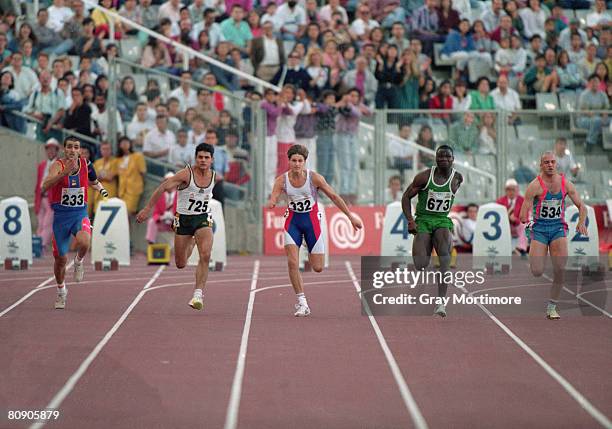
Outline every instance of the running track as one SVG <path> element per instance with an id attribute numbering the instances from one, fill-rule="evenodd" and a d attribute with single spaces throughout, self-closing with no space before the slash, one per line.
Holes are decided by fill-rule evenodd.
<path id="1" fill-rule="evenodd" d="M 146 266 L 141 257 L 116 272 L 94 272 L 89 264 L 83 284 L 70 285 L 66 311 L 52 310 L 55 293 L 49 260 L 39 260 L 27 271 L 0 271 L 0 428 L 228 428 L 519 428 L 612 428 L 612 321 L 608 314 L 588 318 L 567 312 L 561 321 L 551 322 L 540 316 L 495 315 L 493 308 L 474 308 L 474 314 L 450 313 L 446 319 L 424 316 L 363 317 L 358 296 L 359 259 L 334 257 L 330 268 L 319 274 L 305 273 L 306 290 L 313 313 L 308 319 L 292 318 L 294 300 L 283 258 L 230 257 L 225 271 L 210 273 L 203 312 L 195 312 L 186 305 L 192 291 L 193 268 L 180 271 L 173 267 Z M 7 420 L 8 410 L 44 410 L 47 406 L 60 410 L 60 418 L 45 423 Z M 489 287 L 521 287 L 521 278 L 488 277 Z"/>

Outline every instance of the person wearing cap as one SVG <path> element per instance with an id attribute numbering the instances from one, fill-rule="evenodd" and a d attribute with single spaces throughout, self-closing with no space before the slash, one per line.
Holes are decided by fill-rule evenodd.
<path id="1" fill-rule="evenodd" d="M 53 213 L 46 192 L 42 190 L 42 184 L 48 175 L 51 165 L 57 160 L 60 147 L 59 142 L 54 138 L 50 138 L 45 144 L 46 159 L 40 162 L 37 167 L 37 178 L 35 190 L 35 195 L 34 210 L 37 217 L 38 224 L 36 234 L 41 237 L 42 241 L 43 249 L 47 249 L 51 242 L 52 234 Z"/>
<path id="2" fill-rule="evenodd" d="M 519 221 L 519 214 L 524 201 L 524 197 L 520 195 L 518 183 L 515 179 L 509 178 L 505 184 L 505 195 L 497 199 L 495 202 L 502 205 L 507 208 L 511 232 L 512 245 L 516 252 L 520 253 L 522 255 L 526 254 L 527 248 L 527 239 L 525 233 L 524 225 Z"/>
<path id="3" fill-rule="evenodd" d="M 156 243 L 157 234 L 161 231 L 172 231 L 172 225 L 174 220 L 177 204 L 177 193 L 176 188 L 172 190 L 163 192 L 163 197 L 158 199 L 153 211 L 151 218 L 147 222 L 146 240 L 150 244 Z M 169 172 L 163 177 L 166 179 L 173 177 L 175 173 Z"/>

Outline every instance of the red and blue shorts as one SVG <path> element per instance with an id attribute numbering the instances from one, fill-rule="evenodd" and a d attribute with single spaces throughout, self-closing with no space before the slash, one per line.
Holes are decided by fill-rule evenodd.
<path id="1" fill-rule="evenodd" d="M 320 223 L 321 219 L 321 215 L 316 209 L 309 212 L 296 212 L 288 210 L 284 227 L 285 235 L 285 246 L 290 245 L 295 245 L 299 248 L 302 244 L 305 239 L 310 254 L 321 254 L 325 253 L 324 241 L 322 236 Z"/>
<path id="2" fill-rule="evenodd" d="M 71 235 L 74 236 L 81 231 L 85 231 L 91 236 L 91 225 L 86 206 L 84 208 L 76 210 L 71 210 L 55 211 L 53 222 L 53 252 L 54 256 L 62 256 L 68 253 L 69 249 Z"/>

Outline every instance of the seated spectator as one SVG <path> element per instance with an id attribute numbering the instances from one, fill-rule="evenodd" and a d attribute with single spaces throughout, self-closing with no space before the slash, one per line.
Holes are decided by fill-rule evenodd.
<path id="1" fill-rule="evenodd" d="M 519 85 L 521 92 L 533 95 L 538 92 L 556 92 L 557 86 L 557 74 L 555 70 L 552 70 L 546 66 L 546 60 L 543 54 L 536 57 L 535 64 L 527 71 L 523 77 L 523 79 Z"/>
<path id="2" fill-rule="evenodd" d="M 173 74 L 173 63 L 168 48 L 165 43 L 158 39 L 150 37 L 148 42 L 143 51 L 140 63 L 144 68 L 150 68 Z"/>
<path id="3" fill-rule="evenodd" d="M 295 0 L 288 0 L 279 6 L 276 14 L 280 27 L 281 36 L 283 40 L 295 41 L 300 39 L 303 35 L 306 27 L 306 13 L 302 6 Z"/>
<path id="4" fill-rule="evenodd" d="M 45 141 L 52 137 L 56 138 L 60 136 L 58 132 L 52 130 L 52 127 L 60 122 L 63 117 L 65 109 L 65 99 L 61 97 L 59 91 L 53 91 L 50 86 L 51 80 L 51 74 L 47 71 L 42 71 L 39 76 L 39 82 L 40 88 L 32 92 L 27 105 L 23 111 L 29 114 L 39 121 L 37 125 L 37 140 L 41 141 Z"/>
<path id="5" fill-rule="evenodd" d="M 495 30 L 500 24 L 502 15 L 503 17 L 506 13 L 503 9 L 503 4 L 502 0 L 493 0 L 489 8 L 485 6 L 485 10 L 481 13 L 480 20 L 484 25 L 486 32 L 489 33 Z"/>
<path id="6" fill-rule="evenodd" d="M 109 198 L 117 197 L 117 182 L 118 168 L 116 158 L 112 154 L 112 147 L 109 141 L 104 141 L 100 143 L 100 157 L 93 163 L 98 179 L 108 193 Z M 92 195 L 93 197 L 93 212 L 95 215 L 98 204 L 103 198 L 101 194 L 95 191 Z"/>
<path id="7" fill-rule="evenodd" d="M 558 56 L 556 72 L 559 80 L 559 89 L 562 91 L 572 91 L 581 90 L 584 86 L 584 84 L 580 70 L 576 64 L 571 62 L 567 51 L 561 51 Z"/>
<path id="8" fill-rule="evenodd" d="M 463 251 L 470 252 L 472 251 L 472 243 L 475 230 L 478 211 L 478 205 L 471 203 L 466 206 L 465 217 L 457 218 L 453 218 L 453 222 L 455 226 L 453 233 L 453 243 L 455 247 L 457 247 Z"/>
<path id="9" fill-rule="evenodd" d="M 422 84 L 419 89 L 419 96 L 418 109 L 429 109 L 429 104 L 431 99 L 435 93 L 436 87 L 435 81 L 430 76 L 424 79 L 421 79 Z"/>
<path id="10" fill-rule="evenodd" d="M 431 67 L 432 61 L 432 57 L 427 55 L 422 52 L 423 44 L 419 39 L 412 39 L 410 42 L 410 48 L 414 55 L 416 59 L 420 70 L 420 74 L 424 76 L 432 76 L 432 71 Z"/>
<path id="11" fill-rule="evenodd" d="M 216 80 L 217 84 L 224 89 L 231 92 L 239 90 L 239 85 L 238 76 L 232 72 L 226 70 L 211 64 L 210 69 Z M 223 63 L 229 63 L 230 42 L 220 42 L 217 46 L 213 58 Z"/>
<path id="12" fill-rule="evenodd" d="M 219 113 L 213 104 L 213 94 L 210 90 L 202 88 L 198 90 L 198 103 L 195 107 L 196 113 L 201 116 L 204 120 L 207 126 L 216 126 L 219 120 Z"/>
<path id="13" fill-rule="evenodd" d="M 188 71 L 183 71 L 180 76 L 181 78 L 180 82 L 180 86 L 175 89 L 171 92 L 169 96 L 176 98 L 179 102 L 179 108 L 180 112 L 184 113 L 188 107 L 194 107 L 198 104 L 196 91 L 191 85 L 192 74 Z"/>
<path id="14" fill-rule="evenodd" d="M 571 44 L 570 48 L 567 52 L 569 56 L 569 60 L 573 63 L 577 65 L 583 61 L 586 56 L 586 51 L 583 47 L 582 39 L 578 33 L 571 34 Z"/>
<path id="15" fill-rule="evenodd" d="M 554 21 L 554 29 L 555 33 L 559 35 L 569 24 L 569 20 L 564 14 L 563 8 L 558 4 L 552 6 L 550 18 Z"/>
<path id="16" fill-rule="evenodd" d="M 428 56 L 433 57 L 433 43 L 444 42 L 445 36 L 439 34 L 439 20 L 437 11 L 438 0 L 425 0 L 425 4 L 417 10 L 412 18 L 413 20 L 413 28 L 412 37 L 421 41 L 423 45 L 423 52 Z M 501 0 L 493 0 L 498 1 L 501 3 Z"/>
<path id="17" fill-rule="evenodd" d="M 239 50 L 235 48 L 230 50 L 230 59 L 228 62 L 228 64 L 235 68 L 239 70 L 246 75 L 251 76 L 255 73 L 252 65 L 248 59 L 243 59 Z M 242 77 L 238 78 L 239 89 L 246 91 L 250 90 L 254 88 L 252 82 Z"/>
<path id="18" fill-rule="evenodd" d="M 95 9 L 91 14 L 91 18 L 95 24 L 95 33 L 97 37 L 104 38 L 108 38 L 110 31 L 110 23 L 113 22 L 115 32 L 114 37 L 117 41 L 122 38 L 123 28 L 123 23 L 118 19 L 112 17 L 100 9 Z M 117 11 L 113 6 L 113 0 L 99 0 L 99 5 L 110 11 L 117 13 Z"/>
<path id="19" fill-rule="evenodd" d="M 313 98 L 318 98 L 322 91 L 328 88 L 329 85 L 330 69 L 322 64 L 322 53 L 318 48 L 314 47 L 308 51 L 306 59 L 306 70 L 310 77 L 309 86 L 307 90 L 308 95 Z"/>
<path id="20" fill-rule="evenodd" d="M 512 246 L 515 250 L 515 252 L 525 256 L 527 249 L 527 239 L 525 233 L 525 226 L 520 222 L 519 215 L 524 199 L 520 194 L 517 181 L 513 179 L 508 179 L 505 184 L 505 195 L 496 200 L 497 203 L 507 208 L 512 240 Z"/>
<path id="21" fill-rule="evenodd" d="M 248 24 L 243 20 L 244 16 L 244 11 L 243 7 L 237 4 L 234 4 L 231 9 L 231 16 L 220 23 L 220 28 L 226 41 L 230 42 L 242 52 L 246 54 L 248 46 L 253 37 Z"/>
<path id="22" fill-rule="evenodd" d="M 199 144 L 205 142 L 206 132 L 206 121 L 202 116 L 196 115 L 192 121 L 192 129 L 188 131 L 187 139 L 189 144 L 195 149 Z"/>
<path id="23" fill-rule="evenodd" d="M 486 31 L 483 22 L 480 20 L 476 20 L 471 28 L 473 32 L 472 36 L 478 57 L 474 59 L 482 62 L 491 67 L 493 67 L 492 54 L 495 50 L 495 43 L 490 39 L 489 35 Z M 471 77 L 474 79 L 477 77 Z"/>
<path id="24" fill-rule="evenodd" d="M 507 75 L 501 75 L 498 79 L 497 84 L 497 88 L 490 93 L 498 110 L 503 110 L 509 113 L 508 121 L 510 125 L 520 123 L 520 119 L 516 113 L 521 109 L 521 103 L 519 95 L 515 90 L 509 87 L 509 81 Z"/>
<path id="25" fill-rule="evenodd" d="M 141 148 L 143 144 L 145 135 L 154 128 L 155 124 L 153 120 L 149 120 L 147 113 L 147 107 L 145 103 L 138 103 L 136 106 L 134 115 L 131 122 L 127 125 L 127 137 L 132 140 L 137 147 Z"/>
<path id="26" fill-rule="evenodd" d="M 507 15 L 511 18 L 511 22 L 512 32 L 519 35 L 522 39 L 526 39 L 524 32 L 524 24 L 522 19 L 520 15 L 520 9 L 518 8 L 517 1 L 513 0 L 510 0 L 505 3 L 505 11 Z"/>
<path id="27" fill-rule="evenodd" d="M 555 142 L 554 149 L 555 157 L 557 161 L 557 172 L 566 176 L 576 178 L 580 170 L 580 165 L 576 163 L 576 162 L 571 152 L 567 146 L 567 140 L 564 138 L 557 138 Z"/>
<path id="28" fill-rule="evenodd" d="M 364 3 L 359 6 L 356 13 L 356 19 L 351 23 L 350 28 L 350 32 L 354 40 L 358 40 L 362 41 L 366 40 L 368 35 L 372 29 L 380 26 L 380 23 L 372 18 L 370 8 L 371 7 Z"/>
<path id="29" fill-rule="evenodd" d="M 595 70 L 598 60 L 596 56 L 596 52 L 597 48 L 595 44 L 589 43 L 586 48 L 586 54 L 582 62 L 578 64 L 582 70 L 583 78 L 586 80 L 591 75 L 595 72 Z"/>
<path id="30" fill-rule="evenodd" d="M 503 15 L 500 19 L 500 25 L 492 32 L 490 36 L 491 40 L 501 45 L 501 40 L 505 38 L 509 39 L 513 35 L 518 34 L 512 25 L 513 23 L 511 16 L 507 15 Z"/>
<path id="31" fill-rule="evenodd" d="M 607 110 L 611 107 L 608 98 L 605 92 L 599 90 L 599 77 L 594 74 L 589 77 L 587 88 L 580 94 L 578 105 L 578 109 L 582 111 L 597 110 Z M 587 113 L 577 117 L 577 126 L 587 130 L 586 147 L 587 152 L 591 152 L 592 148 L 600 142 L 602 134 L 602 127 L 608 126 L 609 118 L 607 114 L 593 113 Z"/>
<path id="32" fill-rule="evenodd" d="M 600 80 L 600 84 L 598 89 L 605 92 L 607 90 L 609 82 L 609 72 L 608 68 L 605 63 L 601 62 L 599 62 L 596 67 L 594 75 L 595 74 L 598 76 Z"/>
<path id="33" fill-rule="evenodd" d="M 388 185 L 385 191 L 385 205 L 393 202 L 400 202 L 403 196 L 401 176 L 395 175 L 390 177 L 388 181 Z"/>
<path id="34" fill-rule="evenodd" d="M 471 92 L 471 97 L 472 103 L 469 110 L 495 110 L 495 103 L 490 93 L 490 80 L 486 77 L 480 77 L 477 82 L 477 90 Z"/>
<path id="35" fill-rule="evenodd" d="M 272 80 L 272 83 L 277 84 L 282 81 L 285 84 L 290 84 L 300 89 L 307 90 L 311 79 L 308 73 L 300 64 L 300 58 L 297 52 L 290 53 L 287 61 L 287 65 L 282 67 L 277 73 Z M 282 80 L 283 76 L 285 80 Z"/>
<path id="36" fill-rule="evenodd" d="M 467 66 L 468 62 L 471 58 L 478 58 L 475 45 L 471 35 L 469 32 L 470 28 L 468 19 L 464 19 L 459 22 L 459 31 L 452 30 L 448 35 L 441 51 L 441 58 L 445 60 L 449 59 L 455 62 L 457 69 L 460 73 L 464 72 Z"/>
<path id="37" fill-rule="evenodd" d="M 27 22 L 23 22 L 19 28 L 17 33 L 8 44 L 8 51 L 13 52 L 20 50 L 24 42 L 29 41 L 37 45 L 37 39 L 33 32 L 31 25 Z"/>
<path id="38" fill-rule="evenodd" d="M 459 111 L 464 112 L 470 109 L 472 103 L 470 94 L 467 91 L 467 83 L 463 80 L 458 80 L 455 84 L 455 88 L 453 98 L 453 105 L 454 109 Z"/>
<path id="39" fill-rule="evenodd" d="M 37 22 L 31 26 L 37 41 L 37 48 L 44 51 L 49 54 L 63 55 L 69 52 L 74 45 L 74 41 L 71 39 L 64 39 L 57 33 L 49 27 L 47 26 L 49 17 L 47 9 L 41 8 L 37 14 Z"/>
<path id="40" fill-rule="evenodd" d="M 176 133 L 176 142 L 170 146 L 168 157 L 168 163 L 179 169 L 183 168 L 187 165 L 192 165 L 195 161 L 195 150 L 197 146 L 193 144 L 193 140 L 189 140 L 189 132 L 183 128 Z M 202 137 L 202 142 L 205 140 Z"/>
<path id="41" fill-rule="evenodd" d="M 595 0 L 595 10 L 588 14 L 586 18 L 586 26 L 592 28 L 596 31 L 601 31 L 603 27 L 612 23 L 612 15 L 607 12 L 606 7 L 606 0 Z"/>
<path id="42" fill-rule="evenodd" d="M 449 133 L 449 145 L 457 152 L 469 155 L 476 153 L 479 147 L 478 142 L 479 132 L 477 124 L 475 122 L 475 118 L 473 112 L 465 112 L 463 116 L 463 120 L 454 123 L 450 126 Z"/>
<path id="43" fill-rule="evenodd" d="M 143 153 L 146 156 L 159 159 L 161 161 L 167 161 L 170 148 L 174 146 L 176 142 L 176 139 L 174 133 L 168 129 L 168 117 L 162 114 L 158 114 L 155 122 L 156 126 L 144 136 Z"/>
<path id="44" fill-rule="evenodd" d="M 437 11 L 439 26 L 439 33 L 443 35 L 448 35 L 449 31 L 458 27 L 460 19 L 459 14 L 453 7 L 451 0 L 441 0 Z"/>
<path id="45" fill-rule="evenodd" d="M 10 66 L 6 67 L 3 71 L 7 71 L 10 72 L 13 78 L 14 89 L 20 100 L 27 99 L 39 86 L 39 79 L 31 68 L 23 66 L 23 55 L 19 50 L 11 56 Z"/>
<path id="46" fill-rule="evenodd" d="M 219 124 L 216 128 L 217 146 L 225 146 L 225 136 L 231 132 L 239 133 L 239 126 L 237 120 L 233 118 L 228 110 L 222 110 L 219 114 Z"/>
<path id="47" fill-rule="evenodd" d="M 153 244 L 157 242 L 157 235 L 160 231 L 173 232 L 172 226 L 175 219 L 175 215 L 177 204 L 178 191 L 174 189 L 171 191 L 164 192 L 162 197 L 159 198 L 153 210 L 151 218 L 148 219 L 147 224 L 146 239 L 149 244 Z M 175 173 L 169 172 L 163 177 L 166 179 L 173 177 Z M 180 167 L 183 168 L 184 164 Z"/>
<path id="48" fill-rule="evenodd" d="M 86 136 L 93 137 L 91 128 L 92 116 L 92 110 L 89 104 L 84 101 L 82 90 L 75 86 L 71 91 L 72 104 L 67 109 L 63 121 L 63 127 L 66 129 L 75 131 Z"/>
<path id="49" fill-rule="evenodd" d="M 329 24 L 332 20 L 332 15 L 334 12 L 338 12 L 341 14 L 341 18 L 346 25 L 349 22 L 347 13 L 345 8 L 340 5 L 340 0 L 328 0 L 328 4 L 320 8 L 318 16 L 320 20 L 325 21 Z"/>
<path id="50" fill-rule="evenodd" d="M 434 141 L 432 129 L 429 125 L 422 125 L 418 133 L 416 141 L 417 144 L 433 151 L 436 149 L 437 143 Z M 420 162 L 419 169 L 425 167 L 430 167 L 434 165 L 435 155 L 429 154 L 422 152 L 420 158 Z"/>
<path id="51" fill-rule="evenodd" d="M 542 38 L 538 35 L 534 35 L 529 41 L 529 46 L 526 50 L 527 58 L 527 67 L 529 68 L 535 65 L 535 60 L 538 55 L 542 55 L 544 51 L 543 52 Z"/>
<path id="52" fill-rule="evenodd" d="M 496 121 L 494 113 L 489 112 L 482 113 L 482 119 L 480 127 L 480 132 L 478 138 L 478 153 L 486 155 L 495 155 L 497 152 L 497 134 L 495 121 Z"/>
<path id="53" fill-rule="evenodd" d="M 430 109 L 443 110 L 453 110 L 453 99 L 451 95 L 451 85 L 449 80 L 444 80 L 440 85 L 438 89 L 438 93 L 430 99 L 429 106 Z M 434 118 L 440 119 L 446 123 L 450 123 L 450 114 L 446 113 L 433 113 L 431 116 Z"/>
<path id="54" fill-rule="evenodd" d="M 118 14 L 138 24 L 142 24 L 142 19 L 140 7 L 135 0 L 125 0 L 125 1 L 118 11 Z M 128 35 L 134 35 L 138 34 L 138 30 L 124 23 L 125 27 L 125 33 Z"/>
<path id="55" fill-rule="evenodd" d="M 226 40 L 219 23 L 215 22 L 216 12 L 214 8 L 206 7 L 203 13 L 203 20 L 194 23 L 192 30 L 191 38 L 194 40 L 200 40 L 201 33 L 204 32 L 208 35 L 209 47 L 211 49 L 215 49 L 219 42 Z"/>
<path id="56" fill-rule="evenodd" d="M 397 46 L 400 52 L 403 52 L 410 47 L 410 41 L 406 37 L 406 30 L 405 25 L 401 22 L 397 21 L 393 23 L 390 32 L 390 36 L 387 40 L 388 44 Z"/>
<path id="57" fill-rule="evenodd" d="M 280 39 L 276 39 L 273 34 L 273 25 L 270 20 L 262 24 L 263 31 L 261 36 L 253 39 L 250 54 L 251 61 L 256 76 L 264 80 L 269 81 L 276 75 L 285 61 L 284 45 Z"/>
<path id="58" fill-rule="evenodd" d="M 116 133 L 122 134 L 123 130 L 123 124 L 120 115 L 118 111 L 112 112 L 108 111 L 106 103 L 107 97 L 107 93 L 97 92 L 94 98 L 94 102 L 95 106 L 92 110 L 91 116 L 94 127 L 93 134 L 102 140 L 106 140 L 111 139 L 109 125 L 109 116 L 114 113 L 115 117 Z"/>
<path id="59" fill-rule="evenodd" d="M 53 0 L 52 4 L 47 10 L 49 15 L 47 26 L 55 32 L 58 33 L 62 30 L 66 22 L 70 20 L 74 14 L 72 10 L 64 5 L 64 0 Z"/>
<path id="60" fill-rule="evenodd" d="M 26 100 L 22 99 L 14 89 L 13 76 L 9 71 L 5 71 L 0 74 L 0 125 L 7 127 L 21 133 L 25 133 L 26 128 L 24 119 L 12 113 L 11 111 L 21 111 L 24 105 Z"/>
<path id="61" fill-rule="evenodd" d="M 536 34 L 537 34 L 544 38 L 546 34 L 544 29 L 547 13 L 540 7 L 540 0 L 529 0 L 529 7 L 520 10 L 519 12 L 524 24 L 524 33 L 526 38 L 529 38 Z"/>
<path id="62" fill-rule="evenodd" d="M 214 129 L 208 129 L 206 132 L 206 139 L 205 143 L 209 144 L 214 147 L 214 151 L 213 168 L 215 172 L 215 185 L 213 191 L 213 197 L 222 204 L 224 204 L 225 199 L 224 180 L 225 176 L 229 170 L 229 157 L 224 147 L 219 147 L 218 144 L 217 135 Z"/>
<path id="63" fill-rule="evenodd" d="M 136 91 L 134 79 L 130 76 L 127 76 L 122 79 L 120 88 L 117 94 L 117 108 L 121 114 L 123 122 L 129 122 L 132 120 L 136 107 L 139 102 L 139 98 Z"/>
<path id="64" fill-rule="evenodd" d="M 399 138 L 394 135 L 389 141 L 387 152 L 388 168 L 394 168 L 399 170 L 400 176 L 403 176 L 405 170 L 414 168 L 414 157 L 417 152 L 415 148 L 410 144 L 415 144 L 411 139 L 411 126 L 406 123 L 399 125 Z"/>

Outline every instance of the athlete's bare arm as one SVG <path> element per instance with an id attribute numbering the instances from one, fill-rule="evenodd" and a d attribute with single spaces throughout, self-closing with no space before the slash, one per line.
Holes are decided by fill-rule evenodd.
<path id="1" fill-rule="evenodd" d="M 542 194 L 542 189 L 537 179 L 531 182 L 528 186 L 525 194 L 524 199 L 519 216 L 520 223 L 528 223 L 533 206 L 533 203 L 536 196 Z"/>
<path id="2" fill-rule="evenodd" d="M 147 219 L 150 215 L 150 212 L 164 192 L 169 192 L 179 187 L 179 186 L 188 184 L 190 180 L 190 174 L 188 169 L 184 168 L 171 177 L 167 178 L 156 188 L 145 207 L 137 214 L 136 218 L 137 222 L 141 223 Z"/>
<path id="3" fill-rule="evenodd" d="M 278 199 L 283 191 L 284 175 L 281 175 L 276 178 L 274 182 L 273 188 L 267 205 L 270 210 L 276 206 Z"/>
<path id="4" fill-rule="evenodd" d="M 431 170 L 429 169 L 417 174 L 412 182 L 405 191 L 402 197 L 402 208 L 404 215 L 408 221 L 408 228 L 410 233 L 416 233 L 416 225 L 411 210 L 411 199 L 418 195 L 418 192 L 424 188 L 427 184 Z"/>
<path id="5" fill-rule="evenodd" d="M 456 171 L 451 184 L 451 189 L 454 195 L 458 190 L 463 181 L 463 177 L 460 173 Z"/>
<path id="6" fill-rule="evenodd" d="M 587 215 L 587 209 L 585 205 L 582 201 L 573 183 L 566 181 L 567 194 L 574 203 L 578 209 L 579 213 L 579 218 L 578 223 L 576 227 L 576 231 L 583 235 L 587 235 L 586 219 Z"/>
<path id="7" fill-rule="evenodd" d="M 65 177 L 69 175 L 71 171 L 74 171 L 78 166 L 78 160 L 72 159 L 65 159 L 64 162 L 64 167 L 63 171 L 61 165 L 57 160 L 52 164 L 49 170 L 49 173 L 43 182 L 42 187 L 42 191 L 44 192 L 55 185 Z"/>
<path id="8" fill-rule="evenodd" d="M 323 176 L 317 173 L 311 172 L 312 183 L 328 197 L 349 219 L 352 225 L 355 230 L 361 229 L 363 226 L 360 220 L 353 215 L 348 208 L 345 202 L 327 182 Z"/>

